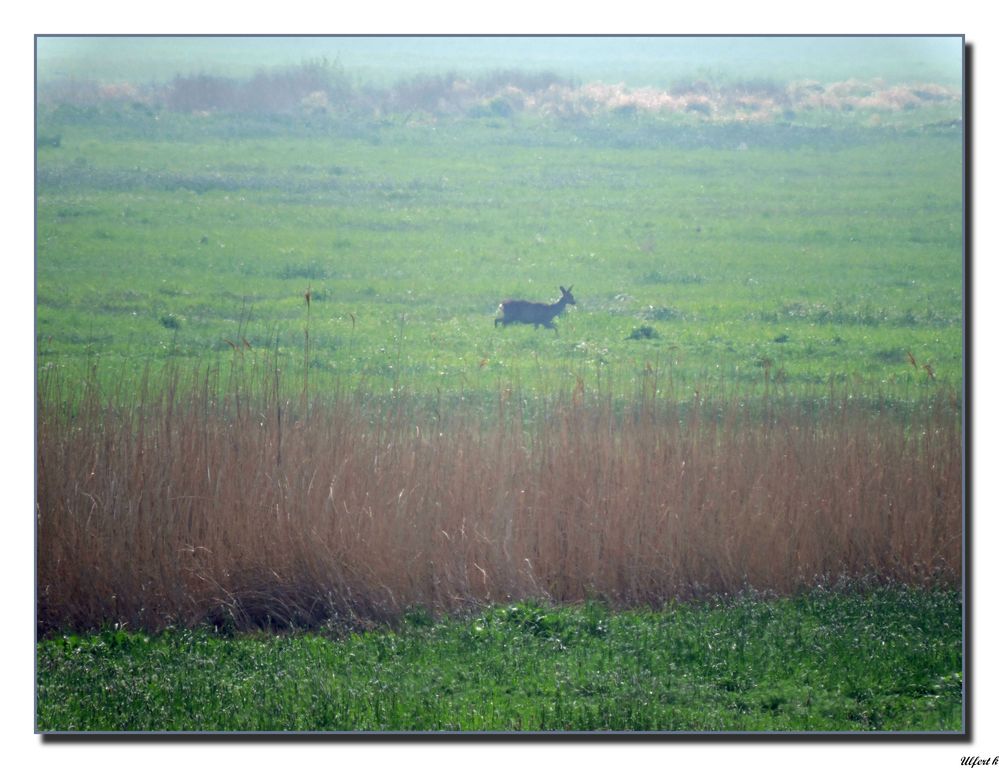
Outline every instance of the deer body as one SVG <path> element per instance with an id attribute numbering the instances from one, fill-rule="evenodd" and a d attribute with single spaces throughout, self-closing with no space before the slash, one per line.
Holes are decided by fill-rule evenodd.
<path id="1" fill-rule="evenodd" d="M 571 292 L 572 286 L 567 289 L 560 285 L 561 298 L 553 304 L 548 304 L 518 300 L 507 300 L 502 302 L 499 307 L 502 312 L 502 316 L 495 319 L 494 328 L 501 323 L 505 325 L 512 323 L 533 324 L 536 329 L 542 325 L 558 332 L 553 322 L 554 318 L 563 312 L 568 304 L 577 304 Z"/>

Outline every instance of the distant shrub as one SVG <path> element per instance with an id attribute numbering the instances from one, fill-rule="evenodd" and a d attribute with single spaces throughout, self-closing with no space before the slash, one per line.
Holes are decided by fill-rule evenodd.
<path id="1" fill-rule="evenodd" d="M 790 119 L 801 111 L 822 110 L 843 113 L 862 109 L 887 113 L 961 102 L 960 90 L 929 83 L 888 85 L 879 80 L 851 80 L 825 84 L 809 81 L 786 83 L 765 79 L 750 79 L 721 84 L 702 79 L 677 81 L 667 89 L 595 82 L 579 84 L 550 71 L 534 72 L 506 68 L 478 76 L 464 76 L 456 72 L 417 75 L 384 87 L 354 84 L 339 63 L 323 59 L 294 66 L 260 69 L 247 79 L 200 74 L 176 77 L 164 86 L 131 82 L 106 83 L 68 78 L 38 84 L 38 103 L 78 106 L 128 106 L 148 114 L 159 108 L 188 113 L 217 112 L 250 115 L 296 114 L 307 117 L 339 113 L 370 116 L 406 115 L 507 118 L 521 111 L 567 119 L 612 115 L 629 119 L 642 114 L 697 115 L 721 122 L 770 122 Z"/>
<path id="2" fill-rule="evenodd" d="M 312 114 L 323 114 L 331 111 L 332 106 L 328 95 L 325 91 L 319 90 L 310 93 L 303 98 L 300 103 L 301 108 L 306 112 Z"/>
<path id="3" fill-rule="evenodd" d="M 227 111 L 235 109 L 238 103 L 238 84 L 234 79 L 207 75 L 198 75 L 187 77 L 176 77 L 168 87 L 166 93 L 166 106 L 173 111 L 188 112 L 219 110 Z"/>
<path id="4" fill-rule="evenodd" d="M 479 77 L 474 82 L 476 88 L 482 92 L 499 91 L 506 88 L 512 88 L 525 92 L 545 91 L 553 86 L 572 86 L 571 81 L 551 71 L 534 72 L 512 69 L 501 69 Z"/>
<path id="5" fill-rule="evenodd" d="M 385 101 L 390 110 L 405 112 L 424 112 L 432 114 L 455 114 L 467 112 L 479 98 L 469 81 L 461 78 L 454 72 L 436 75 L 421 75 L 397 82 L 387 93 Z"/>
<path id="6" fill-rule="evenodd" d="M 166 86 L 164 101 L 168 109 L 184 112 L 215 111 L 255 114 L 328 111 L 336 105 L 346 105 L 350 101 L 352 89 L 344 72 L 337 64 L 319 60 L 292 67 L 261 69 L 247 81 L 204 74 L 177 77 Z"/>
<path id="7" fill-rule="evenodd" d="M 626 339 L 630 340 L 655 339 L 660 338 L 660 335 L 652 326 L 644 325 L 634 329 Z"/>
<path id="8" fill-rule="evenodd" d="M 468 111 L 468 116 L 474 118 L 484 118 L 509 117 L 513 112 L 512 108 L 506 103 L 499 99 L 491 102 L 476 104 Z"/>

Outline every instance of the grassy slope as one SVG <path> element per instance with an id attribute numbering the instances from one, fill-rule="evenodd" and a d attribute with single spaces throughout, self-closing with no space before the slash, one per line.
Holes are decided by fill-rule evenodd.
<path id="1" fill-rule="evenodd" d="M 335 641 L 308 635 L 220 637 L 205 631 L 170 632 L 154 637 L 110 630 L 88 637 L 66 636 L 39 645 L 38 727 L 43 730 L 319 730 L 535 731 L 540 730 L 737 731 L 959 731 L 962 726 L 960 601 L 954 593 L 900 589 L 857 592 L 817 591 L 793 599 L 767 600 L 755 596 L 704 604 L 674 605 L 661 611 L 609 612 L 598 604 L 556 609 L 525 603 L 489 610 L 478 617 L 431 622 L 424 613 L 412 613 L 401 630 L 366 633 Z"/>

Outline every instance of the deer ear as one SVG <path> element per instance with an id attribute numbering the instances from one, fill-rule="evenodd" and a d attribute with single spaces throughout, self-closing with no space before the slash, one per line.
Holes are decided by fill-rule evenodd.
<path id="1" fill-rule="evenodd" d="M 571 292 L 572 290 L 572 286 L 570 286 L 567 290 L 566 292 Z"/>
<path id="2" fill-rule="evenodd" d="M 560 290 L 563 294 L 567 292 L 565 288 L 561 285 L 559 286 Z"/>

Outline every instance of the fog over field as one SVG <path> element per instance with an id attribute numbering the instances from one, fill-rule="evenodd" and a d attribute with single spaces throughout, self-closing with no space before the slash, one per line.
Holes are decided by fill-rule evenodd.
<path id="1" fill-rule="evenodd" d="M 244 76 L 261 67 L 294 65 L 313 58 L 335 60 L 364 79 L 377 82 L 405 76 L 452 70 L 473 74 L 498 68 L 545 70 L 582 81 L 623 82 L 632 86 L 667 86 L 679 79 L 693 77 L 800 79 L 832 80 L 877 77 L 890 81 L 929 81 L 954 86 L 961 82 L 961 39 L 957 37 L 677 37 L 655 36 L 611 37 L 312 37 L 46 37 L 38 40 L 38 80 L 65 77 L 91 78 L 101 80 L 164 79 L 177 75 L 201 74 Z"/>

